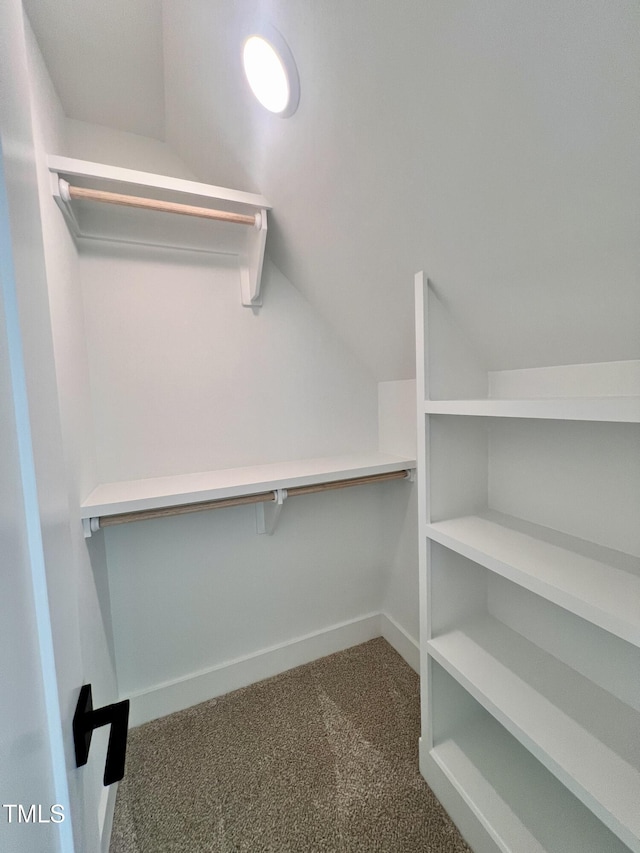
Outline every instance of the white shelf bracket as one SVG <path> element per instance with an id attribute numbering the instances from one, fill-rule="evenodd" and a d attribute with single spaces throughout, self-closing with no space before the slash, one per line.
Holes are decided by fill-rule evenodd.
<path id="1" fill-rule="evenodd" d="M 61 210 L 74 237 L 80 236 L 80 228 L 70 203 L 71 201 L 69 187 L 69 183 L 64 179 L 59 177 L 57 173 L 54 172 L 50 174 L 52 195 Z"/>
<path id="2" fill-rule="evenodd" d="M 267 209 L 261 209 L 256 215 L 256 225 L 248 233 L 244 255 L 240 260 L 241 296 L 243 306 L 256 308 L 262 305 L 261 283 L 267 231 Z"/>
<path id="3" fill-rule="evenodd" d="M 276 528 L 283 507 L 284 501 L 287 497 L 287 490 L 279 488 L 274 491 L 274 500 L 271 502 L 263 502 L 256 504 L 256 528 L 257 534 L 261 534 L 272 535 Z"/>
<path id="4" fill-rule="evenodd" d="M 92 534 L 96 532 L 100 529 L 100 521 L 99 517 L 94 517 L 92 518 L 83 518 L 82 521 L 84 535 L 84 539 L 91 538 Z"/>

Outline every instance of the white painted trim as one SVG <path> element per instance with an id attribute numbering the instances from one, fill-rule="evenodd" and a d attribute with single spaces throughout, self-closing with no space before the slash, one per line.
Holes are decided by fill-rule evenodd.
<path id="1" fill-rule="evenodd" d="M 118 783 L 115 783 L 107 788 L 103 789 L 99 805 L 99 817 L 100 843 L 101 853 L 109 853 L 110 843 L 117 795 Z"/>
<path id="2" fill-rule="evenodd" d="M 398 653 L 415 672 L 419 673 L 420 669 L 420 654 L 419 643 L 409 635 L 407 631 L 388 614 L 380 613 L 380 627 L 382 636 Z"/>
<path id="3" fill-rule="evenodd" d="M 274 676 L 290 669 L 381 636 L 379 613 L 372 613 L 286 642 L 181 678 L 166 682 L 148 690 L 130 694 L 130 723 L 131 727 L 187 708 L 199 703 Z"/>
<path id="4" fill-rule="evenodd" d="M 419 644 L 393 619 L 385 613 L 372 613 L 321 630 L 219 665 L 122 697 L 130 699 L 130 727 L 134 727 L 271 677 L 296 667 L 381 636 L 388 642 L 415 671 L 419 671 Z"/>

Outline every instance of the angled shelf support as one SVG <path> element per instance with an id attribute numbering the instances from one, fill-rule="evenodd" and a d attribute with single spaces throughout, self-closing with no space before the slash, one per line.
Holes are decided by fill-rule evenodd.
<path id="1" fill-rule="evenodd" d="M 100 517 L 92 517 L 90 518 L 83 518 L 82 520 L 84 539 L 91 538 L 92 534 L 98 532 L 100 529 Z"/>
<path id="2" fill-rule="evenodd" d="M 275 531 L 286 498 L 288 494 L 286 489 L 279 488 L 274 493 L 274 500 L 271 502 L 263 502 L 256 504 L 256 530 L 257 534 L 273 535 Z"/>
<path id="3" fill-rule="evenodd" d="M 260 307 L 262 303 L 261 282 L 267 231 L 267 212 L 264 208 L 260 213 L 256 214 L 255 231 L 246 242 L 246 250 L 240 258 L 240 275 L 242 304 L 247 307 Z"/>

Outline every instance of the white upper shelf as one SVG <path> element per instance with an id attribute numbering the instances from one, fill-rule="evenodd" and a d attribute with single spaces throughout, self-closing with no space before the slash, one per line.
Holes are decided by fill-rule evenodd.
<path id="1" fill-rule="evenodd" d="M 267 229 L 267 212 L 271 207 L 263 196 L 176 178 L 57 156 L 48 156 L 48 166 L 51 176 L 51 190 L 75 238 L 139 244 L 147 246 L 200 251 L 221 256 L 220 261 L 228 264 L 230 260 L 238 266 L 243 305 L 257 306 L 261 304 L 260 287 Z M 66 198 L 60 184 L 61 180 L 74 187 L 101 191 L 240 214 L 260 214 L 256 226 L 217 221 L 155 210 L 147 210 L 90 200 Z"/>
<path id="2" fill-rule="evenodd" d="M 475 399 L 453 395 L 448 399 L 430 399 L 425 402 L 424 413 L 474 416 L 616 422 L 640 422 L 640 360 L 576 364 L 537 368 L 489 371 L 483 381 L 489 396 Z"/>
<path id="3" fill-rule="evenodd" d="M 415 468 L 416 460 L 377 452 L 354 455 L 309 459 L 245 467 L 104 484 L 97 487 L 82 504 L 81 515 L 82 519 L 170 507 L 221 499 L 257 494 L 277 489 L 331 482 Z"/>
<path id="4" fill-rule="evenodd" d="M 426 401 L 424 409 L 426 414 L 436 414 L 494 417 L 614 422 L 640 422 L 640 397 L 604 397 L 600 398 L 568 398 L 500 400 L 490 399 Z"/>

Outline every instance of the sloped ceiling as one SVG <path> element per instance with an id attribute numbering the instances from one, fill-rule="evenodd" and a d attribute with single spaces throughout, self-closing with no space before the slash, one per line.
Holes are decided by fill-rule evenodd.
<path id="1" fill-rule="evenodd" d="M 162 38 L 162 8 L 159 0 L 24 0 L 25 7 L 52 79 L 68 117 L 158 139 L 164 139 L 164 80 Z"/>
<path id="2" fill-rule="evenodd" d="M 425 269 L 490 368 L 640 357 L 640 168 L 636 141 L 640 138 L 640 8 L 635 0 L 537 0 L 536 4 L 506 0 L 269 0 L 164 0 L 162 50 L 157 46 L 155 8 L 149 34 L 136 25 L 152 0 L 118 1 L 118 27 L 128 30 L 130 17 L 149 69 L 161 58 L 164 102 L 160 111 L 149 101 L 142 111 L 145 122 L 164 120 L 164 138 L 202 180 L 263 192 L 273 205 L 268 249 L 274 261 L 336 329 L 379 380 L 413 376 L 413 272 Z M 302 94 L 298 113 L 285 120 L 266 114 L 253 100 L 242 77 L 239 56 L 243 37 L 261 20 L 280 29 L 298 61 Z M 43 34 L 37 18 L 33 22 L 68 114 L 85 121 L 105 92 L 85 73 L 86 55 L 63 64 L 54 57 L 70 47 L 60 24 Z M 134 79 L 138 52 L 125 38 L 118 47 L 120 64 Z M 124 100 L 120 116 L 105 112 L 101 121 L 141 133 Z M 59 20 L 61 0 L 32 0 L 29 6 L 45 7 Z M 85 94 L 71 97 L 70 66 L 78 88 L 84 78 Z M 105 38 L 114 39 L 112 19 Z"/>

